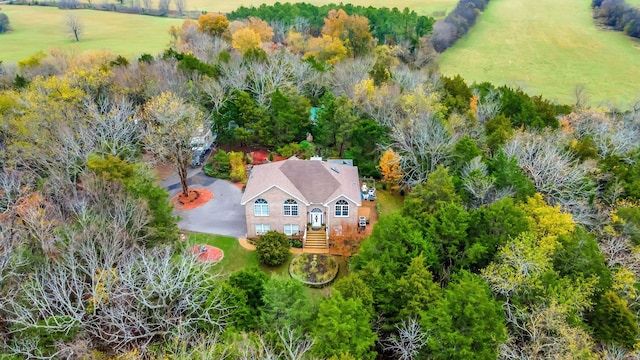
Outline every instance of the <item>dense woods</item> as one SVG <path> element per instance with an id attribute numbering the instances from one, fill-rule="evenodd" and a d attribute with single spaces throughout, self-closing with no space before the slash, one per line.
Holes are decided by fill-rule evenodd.
<path id="1" fill-rule="evenodd" d="M 275 8 L 241 9 L 231 17 L 205 15 L 170 30 L 171 50 L 130 60 L 107 52 L 37 54 L 14 65 L 0 65 L 0 358 L 340 359 L 427 359 L 626 358 L 638 356 L 640 205 L 640 108 L 622 112 L 588 106 L 578 97 L 575 104 L 561 104 L 505 86 L 466 83 L 461 77 L 444 77 L 436 71 L 427 35 L 420 36 L 418 19 L 405 33 L 375 33 L 372 20 L 345 7 L 327 10 L 322 21 L 306 19 L 314 31 L 301 30 L 303 5 L 282 33 L 267 17 Z M 381 179 L 394 191 L 406 193 L 401 210 L 382 217 L 348 262 L 348 270 L 325 292 L 311 297 L 309 289 L 294 279 L 271 277 L 257 267 L 230 272 L 197 261 L 182 244 L 166 191 L 158 185 L 153 165 L 160 159 L 172 164 L 181 176 L 182 191 L 188 191 L 185 172 L 190 127 L 210 125 L 222 146 L 253 146 L 283 155 L 351 158 L 361 174 Z M 278 264 L 286 260 L 287 241 L 282 234 L 270 233 L 260 248 L 260 261 Z M 241 157 L 220 151 L 208 165 L 212 172 L 230 174 L 243 168 Z M 397 11 L 385 10 L 390 22 L 407 25 Z M 380 36 L 415 38 L 409 42 L 380 40 Z"/>

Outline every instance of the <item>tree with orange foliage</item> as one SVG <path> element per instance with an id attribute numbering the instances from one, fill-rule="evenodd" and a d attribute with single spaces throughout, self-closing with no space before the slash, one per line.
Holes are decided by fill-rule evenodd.
<path id="1" fill-rule="evenodd" d="M 400 157 L 392 148 L 388 148 L 385 152 L 381 158 L 378 166 L 383 176 L 383 180 L 389 187 L 393 191 L 397 190 L 400 186 L 399 184 L 403 177 L 403 173 L 400 164 Z"/>
<path id="2" fill-rule="evenodd" d="M 343 9 L 330 11 L 324 20 L 325 24 L 322 29 L 322 33 L 333 38 L 337 38 L 343 41 L 345 45 L 349 50 L 349 53 L 355 57 L 363 55 L 367 53 L 371 50 L 373 43 L 373 39 L 370 30 L 368 19 L 362 16 L 356 15 L 349 16 Z"/>
<path id="3" fill-rule="evenodd" d="M 228 29 L 230 23 L 226 16 L 222 14 L 207 13 L 199 16 L 198 20 L 199 30 L 212 36 L 222 36 L 224 32 Z"/>
<path id="4" fill-rule="evenodd" d="M 274 33 L 273 29 L 269 26 L 267 22 L 259 18 L 253 17 L 249 17 L 247 20 L 246 27 L 252 30 L 260 36 L 261 41 L 265 42 L 273 40 Z"/>

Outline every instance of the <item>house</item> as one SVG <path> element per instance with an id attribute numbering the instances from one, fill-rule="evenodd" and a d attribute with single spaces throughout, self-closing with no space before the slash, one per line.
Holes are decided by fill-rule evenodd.
<path id="1" fill-rule="evenodd" d="M 254 166 L 249 177 L 241 202 L 245 207 L 248 237 L 254 237 L 270 230 L 282 232 L 288 235 L 303 235 L 305 240 L 311 232 L 321 232 L 328 238 L 326 231 L 339 233 L 346 224 L 358 227 L 358 208 L 362 206 L 358 170 L 355 166 L 325 162 L 320 158 L 304 160 L 293 157 L 283 161 Z"/>

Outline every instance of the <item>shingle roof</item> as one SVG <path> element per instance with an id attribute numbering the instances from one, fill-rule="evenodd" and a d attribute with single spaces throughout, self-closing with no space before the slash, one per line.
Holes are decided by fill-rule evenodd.
<path id="1" fill-rule="evenodd" d="M 277 187 L 305 203 L 327 203 L 342 195 L 361 206 L 358 170 L 357 167 L 345 165 L 333 164 L 315 160 L 310 161 L 291 158 L 284 161 L 253 166 L 241 203 L 245 204 L 270 188 Z"/>

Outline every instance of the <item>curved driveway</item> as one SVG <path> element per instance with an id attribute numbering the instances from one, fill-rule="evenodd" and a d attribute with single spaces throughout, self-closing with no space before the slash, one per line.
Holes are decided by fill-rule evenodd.
<path id="1" fill-rule="evenodd" d="M 180 217 L 178 227 L 183 230 L 236 237 L 236 238 L 245 237 L 247 232 L 246 227 L 244 206 L 240 205 L 242 193 L 240 189 L 228 181 L 208 177 L 199 168 L 190 170 L 188 176 L 188 183 L 190 187 L 205 188 L 213 193 L 213 199 L 198 208 L 185 211 L 174 210 L 174 214 Z M 181 190 L 178 175 L 174 174 L 161 183 L 172 197 Z"/>

